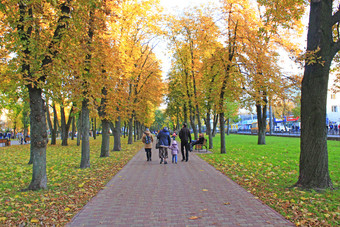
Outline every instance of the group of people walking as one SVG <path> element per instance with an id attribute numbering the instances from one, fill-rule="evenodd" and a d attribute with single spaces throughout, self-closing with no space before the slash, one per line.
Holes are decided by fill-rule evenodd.
<path id="1" fill-rule="evenodd" d="M 177 141 L 175 140 L 176 134 L 172 134 L 172 141 L 171 138 L 170 133 L 167 127 L 164 127 L 157 135 L 158 144 L 156 146 L 158 147 L 159 151 L 160 164 L 167 164 L 168 154 L 168 149 L 171 150 L 172 159 L 172 163 L 177 164 L 178 158 L 179 149 Z M 181 146 L 182 162 L 188 162 L 189 158 L 189 151 L 191 150 L 191 146 L 195 144 L 202 143 L 202 139 L 204 140 L 203 134 L 201 134 L 199 140 L 195 141 L 192 141 L 190 131 L 187 127 L 187 123 L 184 123 L 182 128 L 179 133 L 179 137 L 181 141 Z M 146 153 L 147 161 L 151 161 L 151 151 L 152 145 L 154 141 L 152 134 L 147 128 L 143 135 L 142 140 L 144 144 L 145 151 Z"/>

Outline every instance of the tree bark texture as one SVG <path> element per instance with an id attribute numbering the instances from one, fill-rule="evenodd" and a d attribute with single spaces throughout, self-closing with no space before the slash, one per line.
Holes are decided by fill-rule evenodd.
<path id="1" fill-rule="evenodd" d="M 29 86 L 30 108 L 31 112 L 30 116 L 31 130 L 31 145 L 30 147 L 33 160 L 33 171 L 32 180 L 28 188 L 30 190 L 47 189 L 46 159 L 47 132 L 44 102 L 42 98 L 42 90 L 38 88 Z"/>
<path id="2" fill-rule="evenodd" d="M 206 129 L 209 139 L 209 149 L 213 149 L 213 143 L 212 138 L 213 140 L 211 125 L 210 120 L 211 122 L 211 118 L 210 111 L 208 111 L 206 119 L 206 125 L 207 131 Z"/>
<path id="3" fill-rule="evenodd" d="M 73 114 L 72 119 L 72 128 L 71 132 L 72 130 L 71 140 L 74 140 L 74 137 L 76 129 L 75 123 L 76 119 L 76 118 Z"/>
<path id="4" fill-rule="evenodd" d="M 214 138 L 217 132 L 217 126 L 219 118 L 219 115 L 218 114 L 214 114 L 213 120 L 213 124 L 212 135 Z"/>
<path id="5" fill-rule="evenodd" d="M 190 121 L 191 127 L 193 131 L 195 140 L 199 139 L 198 138 L 198 134 L 197 129 L 195 122 L 195 111 L 194 111 L 192 106 L 190 106 Z"/>
<path id="6" fill-rule="evenodd" d="M 128 125 L 128 144 L 133 144 L 133 118 L 132 116 L 129 120 Z"/>
<path id="7" fill-rule="evenodd" d="M 61 106 L 60 108 L 61 116 L 61 135 L 62 141 L 61 145 L 63 146 L 67 146 L 68 144 L 67 139 L 68 141 L 68 136 L 70 127 L 72 120 L 73 106 L 71 109 L 69 115 L 68 121 L 66 122 L 65 110 L 64 107 Z"/>
<path id="8" fill-rule="evenodd" d="M 82 138 L 81 147 L 81 159 L 80 168 L 84 169 L 85 168 L 89 168 L 90 166 L 90 152 L 89 139 L 90 125 L 89 112 L 88 105 L 88 101 L 85 97 L 82 102 L 82 109 L 81 113 L 82 123 L 81 133 Z"/>
<path id="9" fill-rule="evenodd" d="M 221 154 L 225 154 L 226 152 L 225 134 L 225 127 L 224 112 L 221 112 L 219 115 L 220 124 L 220 128 L 221 142 Z"/>
<path id="10" fill-rule="evenodd" d="M 107 119 L 103 119 L 102 122 L 102 139 L 101 152 L 100 157 L 109 157 L 110 143 L 110 132 L 109 134 L 110 127 L 110 123 Z"/>
<path id="11" fill-rule="evenodd" d="M 334 56 L 339 50 L 339 43 L 334 43 L 332 37 L 332 25 L 339 22 L 338 16 L 339 12 L 336 13 L 337 17 L 332 16 L 332 0 L 323 0 L 321 1 L 311 1 L 310 8 L 309 28 L 307 42 L 307 51 L 315 51 L 316 62 L 309 62 L 306 60 L 304 75 L 302 83 L 301 104 L 301 146 L 299 173 L 299 178 L 296 185 L 303 188 L 324 189 L 333 187 L 328 168 L 327 130 L 326 127 L 326 109 L 328 85 L 329 73 L 331 62 Z"/>
<path id="12" fill-rule="evenodd" d="M 80 146 L 81 142 L 82 128 L 82 115 L 80 111 L 77 122 L 77 146 Z"/>
<path id="13" fill-rule="evenodd" d="M 121 119 L 119 116 L 117 121 L 115 121 L 115 126 L 113 131 L 114 135 L 114 144 L 113 151 L 120 151 L 121 149 Z"/>
<path id="14" fill-rule="evenodd" d="M 267 105 L 263 105 L 263 108 L 261 104 L 257 104 L 256 107 L 257 114 L 258 128 L 258 145 L 265 145 L 266 143 L 265 137 L 266 135 L 266 119 L 267 115 L 266 113 L 267 109 Z"/>

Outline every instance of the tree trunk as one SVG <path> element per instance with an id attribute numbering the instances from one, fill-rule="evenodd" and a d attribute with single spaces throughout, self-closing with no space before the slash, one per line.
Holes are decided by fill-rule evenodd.
<path id="1" fill-rule="evenodd" d="M 97 129 L 96 131 L 96 125 L 97 127 L 96 122 L 96 118 L 94 118 L 93 121 L 93 129 L 92 127 L 93 131 L 92 129 L 93 134 L 93 138 L 96 139 L 97 134 L 96 133 Z"/>
<path id="2" fill-rule="evenodd" d="M 124 139 L 126 136 L 126 130 L 127 128 L 126 121 L 124 121 L 124 129 L 123 133 Z"/>
<path id="3" fill-rule="evenodd" d="M 198 126 L 198 132 L 201 133 L 202 133 L 202 129 L 201 122 L 200 114 L 198 105 L 196 105 L 197 118 Z"/>
<path id="4" fill-rule="evenodd" d="M 75 124 L 75 119 L 76 121 L 75 116 L 74 114 L 72 117 L 72 128 L 71 132 L 72 130 L 71 140 L 74 140 L 75 130 L 76 129 Z"/>
<path id="5" fill-rule="evenodd" d="M 217 131 L 216 128 L 217 130 L 217 125 L 219 117 L 219 115 L 217 114 L 215 114 L 213 120 L 213 128 L 212 135 L 214 138 L 217 132 Z"/>
<path id="6" fill-rule="evenodd" d="M 80 112 L 78 117 L 77 124 L 77 146 L 80 146 L 81 141 L 82 129 L 82 113 Z"/>
<path id="7" fill-rule="evenodd" d="M 263 110 L 261 104 L 257 104 L 256 107 L 257 112 L 258 130 L 258 145 L 264 145 L 266 144 L 265 140 L 266 132 L 266 117 L 267 117 L 266 113 L 267 109 L 267 105 L 264 105 L 263 108 Z"/>
<path id="8" fill-rule="evenodd" d="M 54 129 L 52 134 L 51 143 L 56 144 L 57 137 L 58 127 L 58 119 L 56 107 L 54 103 L 53 102 L 53 106 L 52 106 L 54 118 L 53 121 Z"/>
<path id="9" fill-rule="evenodd" d="M 192 112 L 192 107 L 190 107 L 190 123 L 193 130 L 195 140 L 199 139 L 198 138 L 198 134 L 197 129 L 195 122 L 195 114 L 193 110 Z"/>
<path id="10" fill-rule="evenodd" d="M 307 42 L 307 51 L 316 51 L 314 54 L 315 59 L 321 59 L 314 62 L 309 62 L 306 60 L 304 75 L 302 83 L 301 102 L 301 145 L 299 178 L 296 185 L 303 188 L 314 189 L 319 189 L 334 188 L 329 174 L 328 165 L 327 132 L 326 125 L 326 111 L 327 97 L 329 73 L 331 62 L 334 56 L 339 50 L 339 45 L 333 45 L 332 31 L 332 27 L 335 23 L 332 24 L 332 0 L 324 0 L 322 1 L 311 1 L 310 6 L 310 11 L 309 26 Z M 338 16 L 335 20 L 339 23 Z"/>
<path id="11" fill-rule="evenodd" d="M 135 119 L 134 122 L 133 127 L 134 125 L 133 129 L 134 135 L 133 133 L 134 141 L 135 143 L 137 140 L 137 123 Z"/>
<path id="12" fill-rule="evenodd" d="M 32 156 L 33 162 L 33 169 L 32 180 L 27 190 L 32 190 L 47 189 L 46 159 L 46 152 L 47 130 L 45 114 L 44 106 L 44 102 L 42 98 L 42 90 L 38 88 L 34 87 L 28 86 L 30 101 L 30 108 L 31 112 L 30 116 L 31 130 L 31 144 L 30 148 Z"/>
<path id="13" fill-rule="evenodd" d="M 80 168 L 84 169 L 85 168 L 89 168 L 90 166 L 90 152 L 89 139 L 90 125 L 89 112 L 88 105 L 88 101 L 85 97 L 82 102 L 82 109 L 81 113 L 82 117 L 82 128 L 81 132 L 82 136 L 81 150 L 81 159 Z"/>
<path id="14" fill-rule="evenodd" d="M 56 125 L 55 121 L 56 115 L 54 118 L 54 128 L 51 120 L 51 117 L 48 106 L 46 111 L 47 115 L 47 120 L 51 134 L 51 145 L 56 145 Z M 53 103 L 53 107 L 55 110 L 55 106 Z"/>
<path id="15" fill-rule="evenodd" d="M 184 123 L 188 123 L 187 108 L 187 106 L 185 102 L 183 106 L 184 118 Z"/>
<path id="16" fill-rule="evenodd" d="M 66 123 L 65 111 L 64 107 L 61 106 L 60 108 L 61 116 L 61 128 L 62 146 L 67 146 L 68 144 L 67 142 L 68 138 L 69 130 L 72 120 L 73 106 L 72 106 L 69 114 L 69 118 L 67 122 Z"/>
<path id="17" fill-rule="evenodd" d="M 67 146 L 68 145 L 67 142 L 68 136 L 66 127 L 66 123 L 65 112 L 64 107 L 60 106 L 61 118 L 61 139 L 62 141 L 61 145 L 63 146 Z"/>
<path id="18" fill-rule="evenodd" d="M 113 151 L 120 151 L 121 149 L 121 119 L 119 116 L 118 119 L 115 123 L 115 127 L 113 131 L 114 135 L 114 146 Z"/>
<path id="19" fill-rule="evenodd" d="M 102 139 L 101 152 L 100 157 L 109 157 L 110 141 L 110 136 L 109 132 L 110 128 L 110 122 L 108 120 L 104 119 L 102 121 Z"/>
<path id="20" fill-rule="evenodd" d="M 226 152 L 225 134 L 225 125 L 224 114 L 223 112 L 219 114 L 220 126 L 221 143 L 221 154 L 225 154 Z"/>
<path id="21" fill-rule="evenodd" d="M 128 124 L 129 129 L 127 130 L 129 130 L 128 135 L 128 144 L 133 144 L 133 118 L 131 115 L 131 118 L 129 120 L 129 126 Z"/>
<path id="22" fill-rule="evenodd" d="M 269 135 L 272 135 L 273 131 L 273 124 L 272 111 L 272 107 L 270 104 L 269 109 Z"/>
<path id="23" fill-rule="evenodd" d="M 206 121 L 206 126 L 207 132 L 209 139 L 209 149 L 213 149 L 213 139 L 211 125 L 210 121 L 211 121 L 210 109 L 207 114 Z"/>
<path id="24" fill-rule="evenodd" d="M 227 123 L 227 133 L 228 137 L 230 134 L 229 130 L 230 124 L 230 118 L 228 118 Z"/>

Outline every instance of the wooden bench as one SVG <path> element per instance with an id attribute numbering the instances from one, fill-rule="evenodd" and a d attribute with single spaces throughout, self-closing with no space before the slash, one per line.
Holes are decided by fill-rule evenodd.
<path id="1" fill-rule="evenodd" d="M 24 139 L 24 142 L 27 143 L 30 141 L 30 137 L 26 136 Z"/>
<path id="2" fill-rule="evenodd" d="M 204 138 L 203 144 L 197 144 L 193 145 L 195 146 L 195 151 L 202 150 L 203 147 L 205 147 L 205 151 L 207 152 L 207 139 Z"/>
<path id="3" fill-rule="evenodd" d="M 11 143 L 10 140 L 6 139 L 0 139 L 0 143 L 4 143 L 6 147 L 7 146 L 10 146 Z"/>

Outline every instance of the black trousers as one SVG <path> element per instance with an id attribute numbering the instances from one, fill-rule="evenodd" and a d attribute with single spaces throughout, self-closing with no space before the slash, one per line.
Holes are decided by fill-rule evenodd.
<path id="1" fill-rule="evenodd" d="M 151 148 L 145 148 L 146 156 L 147 157 L 147 161 L 150 161 L 151 159 Z"/>
<path id="2" fill-rule="evenodd" d="M 181 145 L 182 161 L 184 161 L 182 160 L 188 161 L 189 155 L 190 145 L 187 141 L 183 141 L 183 143 L 181 140 Z M 184 153 L 184 149 L 185 147 L 185 151 Z"/>

